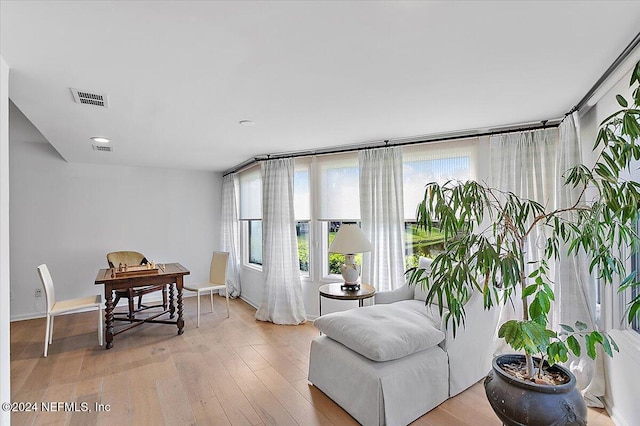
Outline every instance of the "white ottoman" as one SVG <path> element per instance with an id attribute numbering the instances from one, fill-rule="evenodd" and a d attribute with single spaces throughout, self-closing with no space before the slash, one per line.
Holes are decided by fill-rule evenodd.
<path id="1" fill-rule="evenodd" d="M 311 383 L 323 392 L 363 425 L 406 425 L 437 406 L 448 398 L 449 390 L 448 358 L 445 352 L 437 345 L 399 359 L 381 362 L 372 361 L 326 336 L 321 336 L 312 341 L 308 378 Z"/>

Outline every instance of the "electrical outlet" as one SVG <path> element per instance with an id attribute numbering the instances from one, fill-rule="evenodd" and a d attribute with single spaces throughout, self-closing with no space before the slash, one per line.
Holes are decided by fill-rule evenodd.
<path id="1" fill-rule="evenodd" d="M 42 289 L 38 288 L 36 289 L 35 290 L 35 297 L 37 298 L 42 296 Z"/>

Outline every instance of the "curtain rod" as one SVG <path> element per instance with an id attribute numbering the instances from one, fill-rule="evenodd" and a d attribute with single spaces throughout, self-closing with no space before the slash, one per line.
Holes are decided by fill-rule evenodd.
<path id="1" fill-rule="evenodd" d="M 306 151 L 295 152 L 286 154 L 277 154 L 258 156 L 248 160 L 223 173 L 223 177 L 237 172 L 262 160 L 282 158 L 292 158 L 304 156 L 339 153 L 390 146 L 389 140 L 380 143 L 345 146 L 338 148 L 324 150 Z M 473 137 L 489 136 L 514 132 L 536 130 L 548 127 L 557 127 L 562 120 L 559 120 L 555 120 L 550 124 L 546 121 L 542 121 L 540 125 L 528 126 L 517 128 L 511 127 L 482 132 L 471 130 L 465 133 L 452 134 L 430 138 L 424 138 L 419 140 L 402 142 L 402 138 L 391 146 L 400 146 L 424 143 L 428 143 Z M 605 82 L 640 43 L 640 32 L 634 38 L 607 69 L 580 101 L 569 111 L 565 115 L 565 117 L 581 109 L 601 86 Z"/>
<path id="2" fill-rule="evenodd" d="M 473 130 L 466 132 L 453 133 L 430 137 L 408 140 L 399 139 L 395 140 L 386 140 L 382 142 L 343 146 L 342 147 L 313 150 L 300 151 L 288 153 L 262 155 L 249 159 L 224 173 L 223 176 L 235 173 L 258 162 L 272 159 L 293 158 L 317 155 L 324 155 L 358 151 L 363 150 L 379 148 L 389 146 L 406 146 L 410 145 L 432 143 L 476 137 L 491 136 L 509 133 L 531 131 L 558 127 L 563 119 L 554 119 L 549 124 L 549 120 L 542 121 L 538 124 L 525 125 L 525 124 L 500 128 L 489 131 L 481 131 Z"/>
<path id="3" fill-rule="evenodd" d="M 586 105 L 589 100 L 602 85 L 615 71 L 640 43 L 640 33 L 638 33 L 632 41 L 627 46 L 607 69 L 586 94 L 566 115 L 568 115 L 580 110 Z"/>

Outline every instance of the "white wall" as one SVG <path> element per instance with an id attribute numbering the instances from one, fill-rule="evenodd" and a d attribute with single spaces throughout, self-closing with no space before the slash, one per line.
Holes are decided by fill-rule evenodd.
<path id="1" fill-rule="evenodd" d="M 611 288 L 604 290 L 605 300 L 602 311 L 604 327 L 612 336 L 619 346 L 621 353 L 615 353 L 613 358 L 605 357 L 606 382 L 605 403 L 610 414 L 615 423 L 620 426 L 637 424 L 640 414 L 640 406 L 638 402 L 640 391 L 640 334 L 625 328 L 626 321 L 620 322 L 621 311 L 625 309 L 620 300 L 620 296 Z M 616 85 L 599 100 L 597 104 L 584 114 L 580 120 L 580 130 L 583 147 L 583 162 L 591 165 L 596 158 L 591 150 L 596 137 L 599 124 L 610 114 L 620 109 L 615 99 L 615 94 L 622 94 L 631 100 L 629 86 L 630 73 L 626 73 Z M 635 169 L 635 181 L 639 178 L 637 169 Z"/>
<path id="2" fill-rule="evenodd" d="M 10 280 L 9 200 L 10 189 L 9 184 L 9 118 L 8 89 L 9 67 L 2 57 L 0 57 L 0 403 L 11 401 L 10 376 Z M 10 425 L 10 413 L 0 410 L 0 425 Z"/>
<path id="3" fill-rule="evenodd" d="M 212 172 L 66 163 L 14 106 L 11 110 L 10 155 L 11 203 L 10 208 L 11 228 L 11 318 L 15 320 L 41 315 L 45 308 L 45 298 L 34 298 L 35 289 L 42 287 L 35 269 L 41 263 L 48 264 L 56 287 L 56 297 L 62 299 L 102 293 L 102 286 L 94 286 L 97 269 L 107 267 L 105 253 L 118 250 L 135 250 L 158 262 L 179 262 L 191 271 L 186 282 L 207 281 L 212 250 L 219 248 L 220 208 L 222 174 Z M 97 151 L 95 155 L 110 155 Z"/>

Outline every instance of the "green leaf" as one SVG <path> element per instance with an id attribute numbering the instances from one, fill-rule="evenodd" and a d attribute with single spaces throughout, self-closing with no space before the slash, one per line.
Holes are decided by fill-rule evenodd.
<path id="1" fill-rule="evenodd" d="M 609 341 L 606 337 L 604 338 L 603 338 L 601 343 L 605 352 L 609 357 L 613 357 L 612 348 Z"/>
<path id="2" fill-rule="evenodd" d="M 541 307 L 544 313 L 547 314 L 550 310 L 550 303 L 549 298 L 546 293 L 542 292 L 538 292 L 536 296 L 536 299 L 538 299 Z"/>
<path id="3" fill-rule="evenodd" d="M 561 328 L 570 333 L 574 333 L 575 332 L 573 328 L 569 326 L 564 324 L 560 324 Z"/>
<path id="4" fill-rule="evenodd" d="M 616 95 L 616 99 L 619 104 L 624 108 L 626 108 L 628 107 L 628 103 L 623 96 L 619 95 Z"/>
<path id="5" fill-rule="evenodd" d="M 522 297 L 527 297 L 531 295 L 536 291 L 537 287 L 537 285 L 529 285 L 531 286 L 527 286 L 523 292 Z"/>
<path id="6" fill-rule="evenodd" d="M 637 271 L 632 271 L 620 284 L 618 292 L 626 290 L 629 286 L 633 285 L 635 279 L 637 274 Z"/>
<path id="7" fill-rule="evenodd" d="M 640 308 L 640 298 L 636 297 L 638 300 L 631 304 L 630 309 L 629 307 L 628 322 L 630 323 L 633 321 L 637 313 L 639 312 Z"/>
<path id="8" fill-rule="evenodd" d="M 583 331 L 587 329 L 587 324 L 584 323 L 580 321 L 576 321 L 575 326 L 579 331 Z"/>
<path id="9" fill-rule="evenodd" d="M 578 357 L 580 357 L 581 351 L 581 347 L 577 339 L 572 335 L 567 338 L 567 344 L 569 348 L 574 355 Z"/>
<path id="10" fill-rule="evenodd" d="M 584 336 L 586 341 L 587 347 L 587 354 L 591 359 L 595 359 L 596 355 L 595 345 L 596 341 L 591 337 L 591 333 Z"/>

